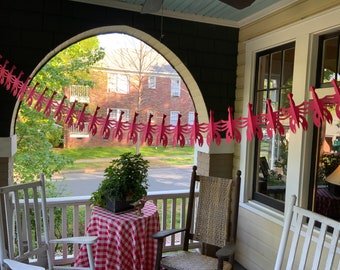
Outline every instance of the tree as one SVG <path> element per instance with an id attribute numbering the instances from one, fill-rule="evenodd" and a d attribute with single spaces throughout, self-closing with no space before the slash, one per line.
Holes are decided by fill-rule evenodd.
<path id="1" fill-rule="evenodd" d="M 143 96 L 145 81 L 154 73 L 160 73 L 158 69 L 166 63 L 166 67 L 170 65 L 166 61 L 159 53 L 142 41 L 130 36 L 122 34 L 114 34 L 117 36 L 117 40 L 121 43 L 119 47 L 111 50 L 106 54 L 107 60 L 106 64 L 110 64 L 114 68 L 119 69 L 119 72 L 124 73 L 129 77 L 130 89 L 135 89 L 137 93 L 137 99 L 135 100 L 136 108 L 135 112 L 139 114 L 136 119 L 138 124 L 140 121 L 140 113 L 142 112 L 143 102 Z M 139 154 L 140 142 L 138 138 L 136 145 L 136 153 Z"/>
<path id="2" fill-rule="evenodd" d="M 38 112 L 34 109 L 34 104 L 30 108 L 25 102 L 21 102 L 16 124 L 17 146 L 17 152 L 14 157 L 14 178 L 15 182 L 27 182 L 37 178 L 40 173 L 44 173 L 47 179 L 50 179 L 54 173 L 58 172 L 68 164 L 73 161 L 53 152 L 52 148 L 58 146 L 62 143 L 63 128 L 51 117 L 47 118 L 42 113 Z M 97 37 L 93 37 L 74 44 L 59 53 L 54 57 L 39 71 L 31 82 L 31 86 L 41 83 L 36 89 L 41 92 L 47 87 L 58 92 L 59 98 L 63 96 L 63 89 L 71 84 L 80 84 L 92 87 L 94 83 L 90 80 L 89 73 L 90 68 L 105 55 L 103 48 L 99 48 L 99 42 Z"/>

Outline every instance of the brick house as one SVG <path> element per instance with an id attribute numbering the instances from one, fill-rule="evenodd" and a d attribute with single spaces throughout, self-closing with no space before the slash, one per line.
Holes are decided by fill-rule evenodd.
<path id="1" fill-rule="evenodd" d="M 100 108 L 98 117 L 105 117 L 110 112 L 110 119 L 119 120 L 120 115 L 123 111 L 122 121 L 132 122 L 134 118 L 135 112 L 139 112 L 138 116 L 140 123 L 147 123 L 150 114 L 153 114 L 152 123 L 157 124 L 161 123 L 164 115 L 166 115 L 165 122 L 166 125 L 176 125 L 179 113 L 181 116 L 181 123 L 193 123 L 195 110 L 190 94 L 186 86 L 178 74 L 163 57 L 154 51 L 152 59 L 158 58 L 158 60 L 150 62 L 145 68 L 137 68 L 131 65 L 119 66 L 112 58 L 120 52 L 109 51 L 104 58 L 91 72 L 91 76 L 95 84 L 93 88 L 77 85 L 71 85 L 64 91 L 70 102 L 76 100 L 81 103 L 88 103 L 90 112 L 93 113 L 98 105 Z M 77 129 L 64 127 L 64 147 L 68 148 L 83 147 L 91 147 L 119 145 L 124 145 L 129 144 L 125 137 L 119 142 L 116 138 L 112 138 L 112 133 L 109 139 L 104 139 L 99 136 L 92 136 L 87 130 L 87 124 L 82 132 Z"/>

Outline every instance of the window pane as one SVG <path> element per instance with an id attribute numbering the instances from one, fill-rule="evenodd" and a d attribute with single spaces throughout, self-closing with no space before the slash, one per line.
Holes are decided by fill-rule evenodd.
<path id="1" fill-rule="evenodd" d="M 281 58 L 281 52 L 279 52 L 271 54 L 271 60 L 270 77 L 269 88 L 271 89 L 275 88 L 275 89 L 280 86 L 281 72 L 281 67 L 282 63 Z"/>
<path id="2" fill-rule="evenodd" d="M 284 50 L 283 55 L 283 61 L 282 80 L 282 87 L 292 87 L 292 79 L 294 63 L 294 49 L 292 48 L 290 49 Z"/>
<path id="3" fill-rule="evenodd" d="M 259 57 L 258 72 L 258 87 L 257 85 L 258 90 L 265 89 L 267 88 L 268 78 L 268 72 L 269 74 L 268 65 L 269 55 L 267 55 Z"/>
<path id="4" fill-rule="evenodd" d="M 272 139 L 265 135 L 262 141 L 260 141 L 260 149 L 258 159 L 259 168 L 258 169 L 258 179 L 257 192 L 261 193 L 272 198 L 284 201 L 285 199 L 285 191 L 287 168 L 288 142 L 286 135 L 282 136 L 275 134 Z M 264 135 L 266 133 L 264 129 Z"/>
<path id="5" fill-rule="evenodd" d="M 328 39 L 324 40 L 323 45 L 322 69 L 322 75 L 321 73 L 322 79 L 322 83 L 327 83 L 331 81 L 332 79 L 336 78 L 337 66 L 337 56 L 339 48 L 338 43 L 338 37 Z"/>
<path id="6" fill-rule="evenodd" d="M 254 112 L 255 110 L 258 114 L 261 113 L 266 113 L 266 101 L 268 97 L 267 96 L 267 92 L 265 91 L 260 91 L 257 93 L 256 100 L 256 108 L 254 108 Z"/>
<path id="7" fill-rule="evenodd" d="M 176 79 L 171 79 L 171 96 L 174 96 L 179 97 L 180 95 L 180 79 L 178 78 L 174 78 Z"/>

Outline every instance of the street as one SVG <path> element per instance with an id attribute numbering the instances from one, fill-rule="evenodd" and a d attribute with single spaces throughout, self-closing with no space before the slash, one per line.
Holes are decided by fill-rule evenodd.
<path id="1" fill-rule="evenodd" d="M 172 167 L 168 167 L 150 168 L 148 173 L 149 187 L 148 191 L 158 191 L 181 190 L 188 190 L 190 186 L 190 182 L 192 166 L 176 166 Z M 102 180 L 103 180 L 104 176 L 103 177 L 104 172 L 73 172 L 71 173 L 66 173 L 61 176 L 55 177 L 51 180 L 54 180 L 58 189 L 63 189 L 65 196 L 78 196 L 91 195 L 95 191 Z"/>

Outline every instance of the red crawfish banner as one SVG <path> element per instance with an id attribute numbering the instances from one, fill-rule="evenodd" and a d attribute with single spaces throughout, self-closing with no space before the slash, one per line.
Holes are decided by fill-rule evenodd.
<path id="1" fill-rule="evenodd" d="M 189 135 L 192 147 L 195 143 L 201 146 L 204 142 L 204 136 L 208 145 L 213 142 L 219 145 L 222 139 L 221 134 L 225 134 L 225 139 L 227 143 L 234 141 L 241 142 L 241 129 L 246 129 L 246 138 L 249 142 L 256 136 L 260 141 L 263 137 L 263 128 L 270 139 L 276 134 L 284 135 L 284 123 L 289 123 L 290 130 L 295 133 L 298 127 L 307 130 L 308 126 L 306 118 L 306 114 L 312 114 L 314 123 L 318 128 L 324 120 L 332 124 L 332 115 L 329 109 L 333 107 L 338 118 L 340 118 L 340 92 L 337 84 L 333 79 L 334 94 L 319 98 L 314 87 L 310 87 L 312 97 L 311 101 L 305 101 L 298 105 L 294 102 L 292 94 L 288 94 L 289 108 L 280 108 L 277 112 L 273 110 L 270 99 L 266 100 L 266 113 L 255 115 L 252 109 L 252 104 L 248 104 L 247 116 L 233 119 L 232 108 L 227 108 L 227 120 L 214 121 L 214 112 L 210 111 L 209 123 L 199 123 L 197 113 L 195 113 L 194 124 L 188 124 L 182 123 L 180 113 L 176 125 L 165 125 L 166 115 L 163 115 L 162 122 L 158 124 L 151 124 L 153 115 L 150 115 L 147 123 L 137 123 L 137 112 L 131 122 L 122 121 L 123 111 L 118 120 L 110 119 L 110 109 L 104 118 L 97 115 L 101 107 L 97 107 L 93 114 L 85 113 L 88 104 L 83 104 L 83 108 L 79 110 L 75 106 L 77 102 L 69 103 L 66 96 L 61 99 L 56 100 L 56 91 L 45 88 L 41 94 L 36 89 L 40 82 L 33 86 L 29 85 L 31 78 L 23 79 L 24 71 L 15 74 L 16 66 L 9 66 L 10 61 L 0 56 L 0 83 L 6 91 L 10 91 L 18 100 L 49 117 L 54 112 L 53 117 L 56 122 L 61 122 L 69 127 L 73 126 L 81 131 L 85 129 L 85 123 L 88 123 L 88 132 L 94 136 L 120 141 L 125 137 L 128 142 L 136 143 L 141 137 L 141 143 L 167 146 L 171 141 L 173 146 L 180 145 L 182 148 L 185 144 L 185 135 Z"/>

